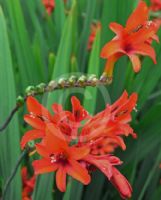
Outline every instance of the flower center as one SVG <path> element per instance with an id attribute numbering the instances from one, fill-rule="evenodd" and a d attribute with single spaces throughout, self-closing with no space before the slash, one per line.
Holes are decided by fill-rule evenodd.
<path id="1" fill-rule="evenodd" d="M 128 53 L 133 50 L 132 45 L 130 44 L 126 44 L 124 47 L 124 51 L 126 51 Z"/>
<path id="2" fill-rule="evenodd" d="M 51 161 L 49 162 L 54 163 L 58 163 L 64 165 L 68 164 L 68 159 L 67 158 L 68 156 L 64 153 L 63 152 L 59 153 L 51 154 L 50 157 Z"/>

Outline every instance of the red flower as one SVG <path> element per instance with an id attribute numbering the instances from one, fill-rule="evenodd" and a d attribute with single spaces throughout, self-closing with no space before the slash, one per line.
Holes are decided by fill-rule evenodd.
<path id="1" fill-rule="evenodd" d="M 112 41 L 108 42 L 103 48 L 101 53 L 101 57 L 109 60 L 106 61 L 105 71 L 104 75 L 112 77 L 113 71 L 114 65 L 117 60 L 124 55 L 127 55 L 130 59 L 132 63 L 134 71 L 137 72 L 139 71 L 141 67 L 141 63 L 138 54 L 145 56 L 145 55 L 150 56 L 156 65 L 156 57 L 154 49 L 153 49 L 147 41 L 152 38 L 152 40 L 155 36 L 156 31 L 157 32 L 158 28 L 155 22 L 149 21 L 148 20 L 148 16 L 149 10 L 145 2 L 141 1 L 138 6 L 132 14 L 127 21 L 125 28 L 121 25 L 116 23 L 111 23 L 110 26 L 111 30 L 116 33 L 116 37 L 114 37 Z"/>
<path id="2" fill-rule="evenodd" d="M 77 130 L 80 125 L 80 122 L 88 118 L 89 118 L 88 112 L 82 107 L 79 101 L 74 95 L 71 99 L 72 107 L 72 112 L 68 111 L 64 111 L 61 105 L 57 104 L 52 104 L 52 108 L 55 114 L 54 116 L 50 114 L 50 112 L 33 97 L 29 96 L 26 101 L 27 105 L 27 110 L 30 112 L 24 116 L 24 120 L 34 128 L 33 130 L 30 130 L 25 133 L 21 140 L 21 148 L 23 149 L 25 146 L 27 142 L 40 138 L 43 138 L 45 135 L 45 131 L 46 127 L 50 124 L 55 124 L 67 137 L 69 141 L 72 139 L 76 138 L 77 134 Z"/>
<path id="3" fill-rule="evenodd" d="M 100 22 L 96 22 L 98 23 L 93 23 L 91 26 L 91 31 L 88 41 L 88 48 L 87 46 L 88 50 L 92 49 L 92 46 L 96 36 L 97 32 L 101 27 L 101 26 Z"/>
<path id="4" fill-rule="evenodd" d="M 26 167 L 23 167 L 21 172 L 22 178 L 23 189 L 22 194 L 22 200 L 31 200 L 31 195 L 34 189 L 36 178 L 37 177 L 33 176 L 30 178 L 28 178 L 28 172 Z"/>
<path id="5" fill-rule="evenodd" d="M 42 0 L 42 2 L 45 7 L 48 14 L 51 15 L 52 11 L 54 10 L 55 4 L 55 0 Z"/>
<path id="6" fill-rule="evenodd" d="M 119 192 L 121 197 L 124 199 L 130 198 L 132 193 L 132 189 L 130 184 L 127 180 L 127 179 L 113 166 L 122 164 L 122 162 L 116 157 L 111 155 L 101 156 L 96 156 L 88 155 L 90 156 L 85 156 L 87 157 L 83 159 L 85 160 L 89 163 L 90 163 L 95 166 L 102 171 L 109 180 L 116 188 Z"/>
<path id="7" fill-rule="evenodd" d="M 90 177 L 88 173 L 92 169 L 97 168 L 103 172 L 111 183 L 116 187 L 123 198 L 127 198 L 131 196 L 132 190 L 130 185 L 126 179 L 114 166 L 122 163 L 119 158 L 118 158 L 109 154 L 112 152 L 119 146 L 124 150 L 127 148 L 122 137 L 131 134 L 134 138 L 136 135 L 129 124 L 131 120 L 131 112 L 135 107 L 137 99 L 137 96 L 134 92 L 129 98 L 127 92 L 124 92 L 123 94 L 114 104 L 106 106 L 105 110 L 93 116 L 89 116 L 87 111 L 85 110 L 76 97 L 71 97 L 72 107 L 72 112 L 63 110 L 62 106 L 58 104 L 53 104 L 52 107 L 55 115 L 51 115 L 47 109 L 37 102 L 37 100 L 32 97 L 28 97 L 27 104 L 29 114 L 25 115 L 25 119 L 34 129 L 27 132 L 23 137 L 21 143 L 22 148 L 24 148 L 27 142 L 41 137 L 41 142 L 35 145 L 37 153 L 41 155 L 42 159 L 34 161 L 33 164 L 34 170 L 36 174 L 48 173 L 49 172 L 56 171 L 56 180 L 57 186 L 61 191 L 65 191 L 66 187 L 66 176 L 69 175 L 78 180 L 84 184 L 88 184 L 90 181 Z M 122 187 L 121 183 L 125 184 Z"/>
<path id="8" fill-rule="evenodd" d="M 84 184 L 89 184 L 90 180 L 90 177 L 87 170 L 82 166 L 81 165 L 78 161 L 84 158 L 89 152 L 89 148 L 84 146 L 79 148 L 74 146 L 70 147 L 66 141 L 59 137 L 58 129 L 57 128 L 53 126 L 52 130 L 47 130 L 46 136 L 42 144 L 37 144 L 36 147 L 37 152 L 43 157 L 41 160 L 37 160 L 33 162 L 33 166 L 36 174 L 46 173 L 54 171 L 58 171 L 56 173 L 56 184 L 60 191 L 64 192 L 66 189 L 66 176 L 67 174 L 71 176 Z"/>
<path id="9" fill-rule="evenodd" d="M 64 111 L 61 105 L 57 104 L 53 104 L 52 107 L 55 114 L 53 117 L 53 120 L 56 125 L 62 132 L 67 137 L 65 138 L 69 141 L 73 139 L 76 139 L 77 135 L 78 129 L 81 125 L 81 122 L 86 119 L 89 118 L 89 114 L 88 113 L 83 107 L 80 103 L 80 102 L 74 95 L 71 99 L 72 107 L 72 112 L 68 111 Z"/>
<path id="10" fill-rule="evenodd" d="M 151 4 L 150 9 L 155 12 L 161 10 L 161 0 L 151 0 Z"/>
<path id="11" fill-rule="evenodd" d="M 127 92 L 124 92 L 120 99 L 116 101 L 113 105 L 107 105 L 106 109 L 103 111 L 92 117 L 88 120 L 84 126 L 80 135 L 80 143 L 83 142 L 89 142 L 100 138 L 101 137 L 106 137 L 113 138 L 118 142 L 116 143 L 124 149 L 125 149 L 125 145 L 120 137 L 121 136 L 123 135 L 128 136 L 130 133 L 135 139 L 136 135 L 133 131 L 133 130 L 128 123 L 131 121 L 131 113 L 132 111 L 135 107 L 137 99 L 137 94 L 133 93 L 128 100 L 128 96 Z"/>

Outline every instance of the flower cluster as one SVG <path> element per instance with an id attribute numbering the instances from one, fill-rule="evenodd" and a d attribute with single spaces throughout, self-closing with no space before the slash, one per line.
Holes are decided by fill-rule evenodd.
<path id="1" fill-rule="evenodd" d="M 28 172 L 26 167 L 23 167 L 21 171 L 22 181 L 23 188 L 22 193 L 22 200 L 31 200 L 31 195 L 33 191 L 35 185 L 36 177 L 34 176 L 33 175 L 30 179 L 28 176 Z"/>
<path id="2" fill-rule="evenodd" d="M 91 179 L 90 172 L 91 174 L 91 169 L 98 169 L 103 172 L 108 179 L 115 187 L 119 192 L 122 198 L 125 199 L 131 197 L 132 189 L 128 181 L 118 170 L 115 166 L 122 164 L 122 161 L 117 157 L 111 154 L 119 145 L 123 150 L 127 149 L 123 139 L 124 136 L 132 135 L 136 139 L 136 135 L 129 124 L 131 120 L 131 111 L 135 108 L 137 99 L 137 94 L 133 93 L 129 98 L 126 90 L 119 99 L 114 104 L 110 105 L 108 104 L 103 111 L 93 116 L 89 115 L 89 114 L 80 103 L 80 102 L 74 95 L 71 99 L 72 107 L 72 112 L 64 110 L 60 104 L 53 104 L 52 107 L 54 114 L 52 114 L 32 96 L 27 97 L 27 107 L 29 114 L 24 115 L 24 120 L 34 128 L 26 132 L 21 141 L 21 147 L 23 150 L 29 141 L 35 140 L 35 148 L 37 153 L 42 157 L 40 160 L 36 160 L 32 162 L 35 174 L 41 174 L 56 171 L 56 184 L 60 191 L 64 192 L 66 189 L 66 176 L 69 175 L 75 179 L 86 185 L 90 183 Z"/>
<path id="3" fill-rule="evenodd" d="M 141 63 L 138 55 L 149 56 L 153 61 L 156 65 L 156 57 L 155 52 L 151 45 L 152 40 L 154 40 L 158 41 L 158 37 L 157 37 L 156 33 L 158 29 L 158 24 L 153 21 L 149 21 L 148 18 L 149 13 L 150 9 L 147 6 L 145 2 L 141 1 L 140 2 L 137 7 L 131 15 L 127 21 L 125 27 L 117 23 L 110 23 L 110 28 L 116 35 L 113 39 L 104 46 L 101 52 L 101 57 L 107 59 L 107 60 L 104 73 L 106 76 L 111 76 L 113 75 L 113 71 L 114 65 L 117 60 L 124 55 L 127 55 L 130 59 L 131 60 L 134 71 L 137 72 L 139 71 L 141 67 Z"/>

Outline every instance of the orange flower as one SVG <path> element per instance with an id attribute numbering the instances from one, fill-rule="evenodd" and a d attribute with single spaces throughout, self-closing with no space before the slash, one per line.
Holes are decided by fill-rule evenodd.
<path id="1" fill-rule="evenodd" d="M 37 177 L 33 176 L 30 178 L 28 178 L 28 172 L 26 167 L 23 167 L 21 171 L 22 179 L 23 188 L 22 195 L 22 200 L 31 200 L 31 195 L 34 189 L 36 178 Z"/>
<path id="2" fill-rule="evenodd" d="M 100 156 L 96 156 L 90 155 L 88 156 L 87 156 L 83 159 L 86 160 L 88 164 L 89 163 L 95 166 L 103 172 L 108 179 L 116 188 L 119 192 L 121 197 L 124 199 L 130 198 L 132 193 L 132 188 L 130 184 L 127 180 L 127 179 L 113 166 L 122 164 L 122 163 L 119 158 L 116 157 L 111 155 Z"/>
<path id="3" fill-rule="evenodd" d="M 132 111 L 135 107 L 137 99 L 137 93 L 133 93 L 128 99 L 128 95 L 126 91 L 125 91 L 121 97 L 112 105 L 107 105 L 107 106 L 105 110 L 90 118 L 85 124 L 81 132 L 80 137 L 80 143 L 83 142 L 88 142 L 99 139 L 101 137 L 105 137 L 114 138 L 117 142 L 118 145 L 122 147 L 122 149 L 123 149 L 127 148 L 123 142 L 123 140 L 119 137 L 123 135 L 128 136 L 130 133 L 136 139 L 136 135 L 133 131 L 133 130 L 128 123 L 131 121 L 131 113 Z"/>
<path id="4" fill-rule="evenodd" d="M 161 0 L 151 0 L 151 4 L 150 9 L 155 12 L 161 10 Z"/>
<path id="5" fill-rule="evenodd" d="M 69 141 L 72 139 L 76 138 L 77 134 L 77 130 L 80 125 L 80 122 L 88 118 L 89 118 L 88 112 L 82 107 L 79 101 L 74 95 L 71 99 L 72 107 L 72 112 L 68 111 L 64 111 L 61 105 L 57 104 L 53 104 L 52 106 L 53 112 L 54 110 L 55 115 L 51 115 L 49 111 L 42 105 L 33 97 L 29 96 L 26 101 L 27 105 L 27 110 L 30 112 L 24 116 L 24 120 L 34 128 L 33 130 L 30 130 L 25 133 L 21 140 L 21 146 L 22 150 L 25 147 L 26 143 L 32 140 L 43 138 L 45 135 L 45 131 L 46 127 L 50 124 L 55 124 L 67 137 Z"/>
<path id="6" fill-rule="evenodd" d="M 92 48 L 93 43 L 95 39 L 97 32 L 97 30 L 101 28 L 101 23 L 99 22 L 95 23 L 94 22 L 91 26 L 91 31 L 88 41 L 88 48 L 87 46 L 88 50 L 89 50 L 93 49 Z"/>
<path id="7" fill-rule="evenodd" d="M 60 191 L 64 192 L 66 189 L 66 176 L 67 174 L 71 176 L 84 184 L 89 184 L 90 180 L 90 177 L 87 170 L 82 166 L 81 165 L 78 161 L 84 158 L 89 152 L 89 148 L 87 147 L 76 147 L 74 146 L 70 147 L 66 141 L 59 137 L 59 134 L 57 134 L 58 130 L 57 128 L 53 126 L 51 130 L 47 130 L 46 136 L 42 144 L 37 144 L 36 147 L 37 152 L 43 157 L 41 160 L 37 160 L 33 162 L 33 166 L 36 174 L 49 173 L 47 172 L 57 171 L 56 174 L 56 184 Z"/>
<path id="8" fill-rule="evenodd" d="M 24 118 L 34 129 L 27 132 L 23 137 L 21 141 L 21 147 L 24 148 L 27 142 L 41 137 L 41 142 L 35 145 L 36 151 L 43 159 L 33 161 L 33 164 L 35 174 L 41 174 L 56 171 L 56 180 L 57 186 L 63 193 L 66 189 L 66 176 L 69 175 L 86 185 L 90 182 L 90 175 L 87 173 L 92 171 L 90 169 L 97 168 L 103 172 L 111 183 L 116 187 L 123 199 L 131 196 L 132 190 L 130 185 L 126 179 L 114 166 L 122 163 L 119 158 L 118 158 L 109 154 L 112 152 L 119 146 L 124 150 L 127 148 L 122 137 L 131 134 L 134 138 L 136 135 L 129 124 L 131 120 L 131 112 L 135 107 L 137 99 L 137 96 L 134 92 L 129 98 L 126 90 L 121 97 L 112 105 L 107 105 L 106 109 L 92 117 L 88 113 L 83 107 L 75 96 L 71 98 L 72 106 L 72 112 L 63 110 L 62 106 L 58 104 L 53 104 L 52 107 L 55 115 L 51 115 L 45 107 L 38 103 L 38 101 L 32 97 L 27 97 L 27 106 L 29 113 Z"/>
<path id="9" fill-rule="evenodd" d="M 148 21 L 148 16 L 149 10 L 145 2 L 141 1 L 140 2 L 138 6 L 134 11 L 127 21 L 126 24 L 125 28 L 121 25 L 116 23 L 112 23 L 110 24 L 110 28 L 116 35 L 113 39 L 113 40 L 107 43 L 103 48 L 101 53 L 101 57 L 107 59 L 104 75 L 107 76 L 111 77 L 113 73 L 113 71 L 114 65 L 117 60 L 124 55 L 127 55 L 130 59 L 131 60 L 134 71 L 137 72 L 139 71 L 141 67 L 141 63 L 138 55 L 149 56 L 153 61 L 156 65 L 156 57 L 154 49 L 151 46 L 147 41 L 152 38 L 153 39 L 154 38 L 158 28 L 154 21 Z"/>
<path id="10" fill-rule="evenodd" d="M 78 129 L 79 128 L 81 124 L 80 123 L 84 120 L 85 120 L 90 117 L 88 113 L 83 107 L 80 103 L 80 102 L 74 95 L 71 99 L 72 107 L 72 112 L 66 111 L 64 111 L 61 105 L 57 104 L 53 104 L 52 107 L 55 114 L 53 118 L 55 123 L 60 129 L 67 137 L 70 142 L 71 139 L 75 139 L 77 137 L 77 133 Z"/>
<path id="11" fill-rule="evenodd" d="M 48 14 L 48 15 L 52 15 L 51 14 L 54 9 L 55 5 L 55 0 L 42 0 L 42 2 L 45 7 Z"/>

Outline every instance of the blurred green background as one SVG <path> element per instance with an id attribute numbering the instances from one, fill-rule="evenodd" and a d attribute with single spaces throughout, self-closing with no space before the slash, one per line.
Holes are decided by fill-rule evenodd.
<path id="1" fill-rule="evenodd" d="M 66 4 L 61 0 L 55 0 L 55 8 L 51 16 L 48 16 L 40 0 L 0 0 L 0 110 L 0 125 L 4 122 L 11 110 L 15 104 L 16 96 L 20 94 L 24 94 L 25 88 L 30 85 L 34 85 L 43 82 L 47 83 L 52 79 L 56 79 L 62 76 L 67 76 L 73 73 L 97 74 L 99 77 L 103 70 L 104 62 L 100 57 L 100 51 L 104 44 L 111 40 L 114 35 L 108 27 L 109 23 L 115 21 L 124 25 L 129 15 L 136 6 L 139 0 L 68 0 Z M 131 183 L 133 188 L 132 200 L 157 200 L 161 199 L 161 188 L 160 181 L 161 169 L 158 168 L 161 161 L 161 55 L 161 45 L 154 43 L 155 48 L 157 55 L 157 65 L 154 65 L 152 61 L 148 58 L 142 59 L 142 69 L 139 74 L 135 74 L 132 70 L 131 64 L 125 56 L 117 62 L 114 73 L 114 79 L 112 84 L 105 88 L 104 86 L 95 88 L 78 89 L 54 92 L 39 98 L 45 104 L 49 106 L 54 102 L 60 101 L 68 107 L 68 99 L 73 94 L 78 94 L 87 109 L 90 113 L 96 113 L 104 108 L 106 103 L 115 101 L 122 93 L 126 89 L 130 94 L 134 91 L 139 94 L 139 98 L 137 108 L 138 112 L 134 114 L 132 125 L 139 138 L 135 140 L 131 138 L 126 139 L 127 148 L 124 153 L 120 148 L 114 154 L 125 162 L 120 168 L 121 172 L 126 176 Z M 119 195 L 115 189 L 101 173 L 97 171 L 92 174 L 92 181 L 89 185 L 85 187 L 74 180 L 69 179 L 68 187 L 66 193 L 61 193 L 56 189 L 52 173 L 38 177 L 35 189 L 33 195 L 33 200 L 49 200 L 53 199 L 58 200 L 115 200 L 120 199 Z M 26 108 L 22 108 L 14 117 L 7 129 L 0 133 L 0 187 L 2 191 L 7 178 L 11 173 L 20 154 L 20 148 L 19 143 L 22 136 L 27 128 L 23 120 L 23 115 Z M 7 194 L 7 200 L 20 200 L 22 187 L 21 182 L 20 170 L 19 170 L 10 187 Z M 102 29 L 97 32 L 96 38 L 91 51 L 87 51 L 88 40 L 91 29 L 91 22 L 101 21 Z M 28 158 L 22 163 L 27 165 L 32 162 L 32 158 Z M 62 102 L 64 98 L 68 98 L 66 102 Z M 161 30 L 158 34 L 161 40 Z"/>

